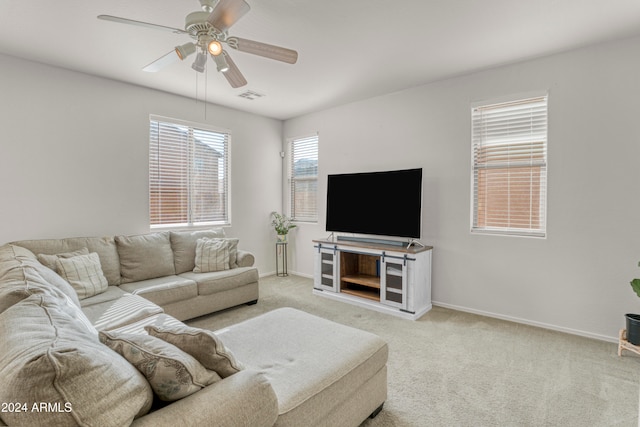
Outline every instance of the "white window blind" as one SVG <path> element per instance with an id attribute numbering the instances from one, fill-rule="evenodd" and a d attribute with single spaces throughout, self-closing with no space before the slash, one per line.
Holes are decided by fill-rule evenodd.
<path id="1" fill-rule="evenodd" d="M 195 226 L 213 224 L 229 224 L 229 156 L 230 134 L 225 131 L 218 131 L 196 124 L 168 119 L 164 120 L 152 117 L 150 123 L 149 166 L 149 187 L 150 223 L 151 227 Z"/>
<path id="2" fill-rule="evenodd" d="M 472 232 L 496 233 L 544 237 L 546 233 L 547 151 L 547 96 L 537 97 L 496 104 L 479 106 L 472 108 L 473 194 Z"/>
<path id="3" fill-rule="evenodd" d="M 292 139 L 290 147 L 290 163 L 289 167 L 290 187 L 290 201 L 291 217 L 297 221 L 309 221 L 313 222 L 317 221 L 317 196 L 318 162 L 318 135 Z"/>

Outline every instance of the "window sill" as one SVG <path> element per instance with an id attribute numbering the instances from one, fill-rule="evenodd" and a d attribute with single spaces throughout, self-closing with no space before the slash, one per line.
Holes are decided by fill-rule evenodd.
<path id="1" fill-rule="evenodd" d="M 164 226 L 150 226 L 150 232 L 178 231 L 199 230 L 206 230 L 216 228 L 226 228 L 231 227 L 231 223 L 209 223 L 211 224 L 197 225 L 186 225 Z"/>
<path id="2" fill-rule="evenodd" d="M 534 231 L 512 230 L 490 229 L 471 229 L 470 231 L 472 235 L 488 235 L 499 236 L 520 237 L 529 238 L 546 239 L 546 232 L 542 231 Z"/>

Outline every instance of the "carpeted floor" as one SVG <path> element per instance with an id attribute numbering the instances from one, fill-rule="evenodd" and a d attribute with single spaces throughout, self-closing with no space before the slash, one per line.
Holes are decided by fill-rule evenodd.
<path id="1" fill-rule="evenodd" d="M 272 276 L 260 280 L 260 300 L 255 306 L 242 306 L 189 321 L 190 325 L 214 330 L 280 307 L 293 307 L 338 322 L 375 333 L 387 341 L 390 349 L 388 365 L 388 397 L 383 410 L 375 419 L 365 421 L 361 427 L 425 426 L 638 426 L 638 399 L 640 379 L 640 358 L 627 352 L 620 358 L 614 344 L 437 307 L 417 321 L 407 320 L 312 295 L 312 283 L 310 279 L 293 276 L 283 278 Z"/>

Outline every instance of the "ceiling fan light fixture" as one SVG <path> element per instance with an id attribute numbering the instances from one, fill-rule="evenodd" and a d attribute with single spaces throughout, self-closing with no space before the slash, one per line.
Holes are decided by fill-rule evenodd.
<path id="1" fill-rule="evenodd" d="M 219 56 L 222 52 L 223 48 L 220 42 L 216 40 L 212 40 L 208 43 L 207 47 L 208 51 L 211 55 L 215 57 Z"/>
<path id="2" fill-rule="evenodd" d="M 196 71 L 201 73 L 204 72 L 205 67 L 207 58 L 206 54 L 202 52 L 198 52 L 197 56 L 193 64 L 192 63 L 192 68 Z"/>
<path id="3" fill-rule="evenodd" d="M 180 46 L 175 46 L 175 51 L 178 56 L 181 60 L 183 60 L 196 51 L 196 47 L 195 44 L 190 42 Z"/>
<path id="4" fill-rule="evenodd" d="M 229 70 L 229 65 L 225 57 L 225 55 L 220 55 L 216 56 L 212 55 L 212 57 L 215 62 L 217 67 L 217 71 L 225 73 Z"/>

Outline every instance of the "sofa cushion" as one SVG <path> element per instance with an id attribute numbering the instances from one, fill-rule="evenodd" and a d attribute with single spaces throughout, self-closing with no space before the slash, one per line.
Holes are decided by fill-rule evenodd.
<path id="1" fill-rule="evenodd" d="M 258 282 L 259 278 L 257 269 L 253 267 L 245 267 L 235 269 L 216 272 L 203 273 L 185 272 L 178 276 L 193 280 L 197 283 L 199 295 L 208 295 L 240 287 L 251 283 Z"/>
<path id="2" fill-rule="evenodd" d="M 141 296 L 160 306 L 197 297 L 198 294 L 197 285 L 195 281 L 179 276 L 173 275 L 124 284 L 119 287 L 127 292 Z"/>
<path id="3" fill-rule="evenodd" d="M 220 380 L 218 374 L 203 367 L 196 359 L 174 346 L 158 338 L 148 335 L 131 334 L 110 332 L 100 332 L 100 340 L 113 350 L 124 357 L 143 374 L 160 400 L 165 401 L 174 401 L 194 393 L 206 386 Z"/>
<path id="4" fill-rule="evenodd" d="M 69 299 L 79 308 L 80 304 L 76 292 L 65 280 L 51 270 L 39 263 L 31 252 L 24 248 L 13 245 L 5 245 L 0 248 L 0 313 L 14 304 L 36 293 L 50 294 L 62 299 Z"/>
<path id="5" fill-rule="evenodd" d="M 28 249 L 18 245 L 9 243 L 0 247 L 0 259 L 15 258 L 25 259 L 29 259 L 37 261 L 37 256 L 33 252 Z"/>
<path id="6" fill-rule="evenodd" d="M 80 307 L 83 309 L 89 306 L 102 303 L 109 301 L 113 301 L 129 293 L 124 291 L 117 286 L 108 286 L 107 290 L 100 294 L 84 299 L 80 301 Z"/>
<path id="7" fill-rule="evenodd" d="M 352 395 L 369 379 L 385 368 L 388 355 L 388 345 L 380 338 L 373 334 L 343 325 L 290 308 L 282 308 L 234 325 L 215 333 L 224 340 L 225 344 L 247 368 L 263 372 L 270 382 L 278 398 L 279 412 L 278 424 L 295 426 L 313 424 L 330 413 L 333 408 Z"/>
<path id="8" fill-rule="evenodd" d="M 31 296 L 14 305 L 0 314 L 0 379 L 0 401 L 26 403 L 29 410 L 43 402 L 61 409 L 48 411 L 5 412 L 1 414 L 3 421 L 12 426 L 94 425 L 107 426 L 118 426 L 129 425 L 134 418 L 148 412 L 153 400 L 152 391 L 142 375 L 123 358 L 111 352 L 99 342 L 97 334 L 88 324 L 88 320 L 78 321 L 83 313 L 72 305 L 61 305 L 60 300 L 51 296 L 41 294 Z"/>
<path id="9" fill-rule="evenodd" d="M 162 308 L 140 296 L 126 293 L 115 300 L 107 300 L 89 305 L 82 306 L 82 310 L 94 326 L 99 330 L 111 330 L 163 312 Z"/>
<path id="10" fill-rule="evenodd" d="M 222 238 L 226 235 L 221 227 L 216 229 L 189 231 L 170 231 L 170 237 L 171 245 L 173 250 L 175 267 L 176 274 L 191 271 L 195 268 L 195 256 L 197 240 L 201 238 Z"/>
<path id="11" fill-rule="evenodd" d="M 174 345 L 192 356 L 202 364 L 206 369 L 216 371 L 223 379 L 245 368 L 243 366 L 224 345 L 220 339 L 213 332 L 184 325 L 166 325 L 162 326 L 154 325 L 150 325 L 144 328 L 149 334 L 168 342 Z"/>
<path id="12" fill-rule="evenodd" d="M 13 242 L 13 244 L 26 248 L 35 254 L 57 254 L 75 251 L 80 249 L 87 248 L 89 252 L 96 252 L 99 256 L 103 272 L 108 281 L 109 285 L 119 285 L 121 280 L 120 273 L 120 263 L 115 241 L 113 237 L 78 237 L 76 238 L 52 239 L 28 240 Z"/>
<path id="13" fill-rule="evenodd" d="M 27 260 L 23 262 L 23 267 L 33 267 L 46 283 L 54 287 L 75 303 L 78 307 L 82 306 L 80 304 L 78 295 L 76 291 L 69 282 L 64 279 L 58 274 L 52 270 L 40 264 L 37 261 Z"/>
<path id="14" fill-rule="evenodd" d="M 160 232 L 140 235 L 126 236 L 116 236 L 115 239 L 120 260 L 120 268 L 122 279 L 122 283 L 127 283 L 175 274 L 174 260 L 170 242 L 169 232 Z"/>
<path id="15" fill-rule="evenodd" d="M 148 326 L 161 326 L 159 327 L 179 326 L 184 325 L 181 321 L 171 316 L 164 313 L 156 314 L 126 325 L 110 330 L 110 332 L 118 333 L 137 334 L 148 334 L 145 328 Z"/>
<path id="16" fill-rule="evenodd" d="M 195 266 L 193 271 L 196 273 L 204 273 L 209 272 L 222 271 L 230 269 L 229 258 L 229 245 L 224 239 L 198 239 L 196 249 Z"/>
<path id="17" fill-rule="evenodd" d="M 74 256 L 67 258 L 61 257 L 56 260 L 56 268 L 62 278 L 69 282 L 76 292 L 79 299 L 83 299 L 105 292 L 108 286 L 107 280 L 103 274 L 99 258 L 96 252 L 91 254 Z"/>

